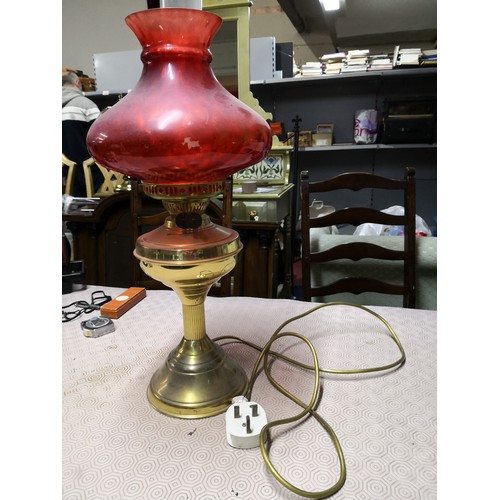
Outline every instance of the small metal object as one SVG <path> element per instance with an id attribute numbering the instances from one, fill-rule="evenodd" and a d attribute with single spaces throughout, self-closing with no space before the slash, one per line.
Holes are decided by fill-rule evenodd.
<path id="1" fill-rule="evenodd" d="M 258 413 L 258 405 L 256 404 L 254 404 L 250 406 L 252 410 L 252 417 L 256 417 L 259 416 Z"/>
<path id="2" fill-rule="evenodd" d="M 93 338 L 97 338 L 107 334 L 115 331 L 115 326 L 112 320 L 106 317 L 99 316 L 81 322 L 81 326 L 84 336 Z"/>

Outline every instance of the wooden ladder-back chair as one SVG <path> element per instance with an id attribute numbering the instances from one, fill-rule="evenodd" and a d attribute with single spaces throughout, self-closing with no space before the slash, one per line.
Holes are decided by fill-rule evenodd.
<path id="1" fill-rule="evenodd" d="M 83 167 L 87 196 L 89 198 L 96 197 L 101 198 L 115 194 L 115 189 L 117 185 L 123 182 L 124 174 L 122 174 L 106 168 L 100 165 L 91 157 L 83 162 Z M 96 166 L 100 170 L 104 178 L 102 183 L 99 187 L 94 186 L 91 168 Z"/>
<path id="2" fill-rule="evenodd" d="M 155 200 L 144 194 L 142 184 L 133 178 L 130 182 L 131 186 L 131 243 L 133 252 L 137 238 L 142 234 L 158 227 L 164 223 L 168 213 L 160 201 Z M 210 200 L 206 212 L 214 223 L 227 227 L 231 227 L 232 194 L 233 186 L 232 176 L 225 180 L 222 200 Z M 132 266 L 131 286 L 142 287 L 149 289 L 167 289 L 165 285 L 147 276 L 140 267 L 138 259 L 132 255 L 134 262 Z M 214 285 L 210 291 L 210 295 L 231 296 L 230 274 L 223 277 L 219 283 Z"/>
<path id="3" fill-rule="evenodd" d="M 304 300 L 311 301 L 313 297 L 324 297 L 347 292 L 357 295 L 364 292 L 374 292 L 380 294 L 401 295 L 403 307 L 415 308 L 416 236 L 415 238 L 416 212 L 415 168 L 406 168 L 404 179 L 394 179 L 363 172 L 341 174 L 326 180 L 310 182 L 307 170 L 301 173 L 301 221 L 302 243 L 302 281 Z M 358 191 L 363 189 L 370 189 L 373 193 L 380 190 L 401 192 L 404 205 L 404 215 L 395 215 L 368 207 L 352 206 L 318 217 L 311 217 L 310 211 L 311 199 L 316 193 L 336 192 L 340 190 Z M 403 233 L 404 242 L 398 249 L 390 248 L 401 236 L 353 237 L 346 243 L 335 244 L 327 249 L 315 248 L 311 251 L 311 232 L 314 228 L 341 227 L 345 225 L 358 226 L 365 223 L 371 223 L 392 226 L 404 226 Z M 347 259 L 354 261 L 347 266 L 342 266 L 341 274 L 348 268 L 353 269 L 366 259 L 363 273 L 368 269 L 368 277 L 354 273 L 354 277 L 342 274 L 340 278 L 330 282 L 326 280 L 313 286 L 311 276 L 313 266 L 338 266 Z M 380 278 L 375 278 L 371 271 L 380 265 L 384 265 L 382 261 L 399 261 L 401 280 L 397 282 L 387 282 Z M 345 241 L 343 237 L 332 235 L 331 240 Z M 322 270 L 320 276 L 326 275 Z M 391 266 L 395 264 L 385 264 Z"/>
<path id="4" fill-rule="evenodd" d="M 76 162 L 69 159 L 66 155 L 62 154 L 62 165 L 63 171 L 67 167 L 67 171 L 65 179 L 63 182 L 63 188 L 64 194 L 69 195 L 73 195 L 73 186 L 74 186 Z"/>

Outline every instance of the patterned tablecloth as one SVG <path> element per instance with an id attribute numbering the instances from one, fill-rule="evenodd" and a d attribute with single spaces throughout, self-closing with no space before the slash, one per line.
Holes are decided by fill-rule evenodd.
<path id="1" fill-rule="evenodd" d="M 235 449 L 226 444 L 225 415 L 193 420 L 170 418 L 152 409 L 147 401 L 146 390 L 152 375 L 182 338 L 181 306 L 176 294 L 168 291 L 148 291 L 146 298 L 115 322 L 117 331 L 96 339 L 84 337 L 79 322 L 90 314 L 62 324 L 63 378 L 62 396 L 63 428 L 62 499 L 67 500 L 137 500 L 141 499 L 202 500 L 236 499 L 252 500 L 301 498 L 278 483 L 267 469 L 259 449 Z M 401 369 L 370 375 L 323 375 L 321 397 L 317 410 L 333 428 L 339 438 L 346 460 L 347 480 L 335 499 L 375 500 L 436 499 L 436 311 L 373 307 L 394 329 L 405 349 L 407 361 Z M 399 359 L 399 352 L 383 324 L 371 315 L 357 308 L 337 305 L 320 310 L 287 326 L 285 330 L 304 333 L 315 345 L 321 366 L 342 369 L 380 366 Z M 311 418 L 300 423 L 278 428 L 272 434 L 271 459 L 278 470 L 297 487 L 310 491 L 324 490 L 336 482 L 339 476 L 338 457 L 325 431 Z M 206 302 L 207 333 L 211 338 L 231 334 L 262 345 L 285 320 L 312 308 L 314 304 L 299 301 L 236 297 L 218 298 L 209 297 Z M 269 421 L 299 413 L 299 407 L 277 392 L 261 373 L 251 397 L 264 407 Z M 309 401 L 313 385 L 313 374 L 277 360 L 273 365 L 273 374 L 278 381 L 302 400 Z M 225 344 L 226 351 L 250 373 L 258 353 L 240 343 Z M 290 356 L 310 363 L 310 352 L 296 338 L 279 339 L 274 348 Z M 77 300 L 90 300 L 92 290 L 102 289 L 112 296 L 120 295 L 122 288 L 89 288 L 63 296 L 63 306 Z"/>

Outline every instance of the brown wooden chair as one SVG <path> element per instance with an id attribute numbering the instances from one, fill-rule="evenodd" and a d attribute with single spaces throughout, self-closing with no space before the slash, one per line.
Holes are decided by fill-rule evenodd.
<path id="1" fill-rule="evenodd" d="M 89 198 L 95 197 L 100 198 L 115 194 L 115 190 L 118 185 L 123 182 L 125 175 L 106 168 L 100 165 L 91 157 L 83 162 L 83 168 L 86 187 L 86 196 Z M 101 172 L 104 178 L 103 183 L 99 186 L 95 186 L 93 181 L 91 169 L 97 167 Z"/>
<path id="2" fill-rule="evenodd" d="M 62 154 L 63 181 L 63 194 L 72 195 L 73 193 L 74 182 L 75 178 L 75 174 L 76 162 L 69 159 L 66 155 Z M 67 173 L 64 172 L 67 166 Z"/>
<path id="3" fill-rule="evenodd" d="M 144 194 L 142 183 L 131 178 L 131 242 L 132 246 L 131 251 L 133 252 L 137 238 L 141 235 L 158 227 L 164 223 L 168 214 L 161 202 Z M 232 176 L 225 180 L 222 200 L 216 199 L 211 199 L 207 208 L 206 213 L 214 223 L 227 227 L 231 227 L 232 218 L 231 214 L 233 185 Z M 167 289 L 165 285 L 147 276 L 142 270 L 137 259 L 132 255 L 134 262 L 132 266 L 131 286 L 144 287 L 148 289 Z M 210 295 L 231 296 L 231 273 L 223 278 L 211 288 Z"/>
<path id="4" fill-rule="evenodd" d="M 406 168 L 404 179 L 393 179 L 362 172 L 346 173 L 321 181 L 311 182 L 307 171 L 301 172 L 301 224 L 302 246 L 302 281 L 304 300 L 310 301 L 314 298 L 348 293 L 357 295 L 364 292 L 374 292 L 380 294 L 401 295 L 403 307 L 415 308 L 415 296 L 416 242 L 415 235 L 416 215 L 415 168 Z M 364 206 L 351 206 L 320 217 L 310 217 L 310 208 L 315 194 L 329 192 L 334 194 L 340 190 L 358 191 L 365 189 L 371 190 L 371 197 L 376 191 L 393 192 L 400 192 L 405 215 L 394 215 Z M 348 238 L 350 242 L 335 244 L 329 248 L 311 248 L 311 232 L 314 228 L 357 226 L 364 223 L 372 223 L 390 226 L 404 226 L 403 243 L 398 249 L 388 248 L 399 236 L 357 237 Z M 361 274 L 355 271 L 354 276 L 341 274 L 333 281 L 312 284 L 311 273 L 315 267 L 328 266 L 332 268 L 340 265 L 343 274 L 346 269 L 363 268 Z M 378 266 L 388 266 L 394 271 L 394 264 L 380 261 L 400 261 L 397 269 L 401 279 L 397 283 L 374 278 L 371 271 Z M 334 236 L 330 240 L 345 241 L 345 238 Z M 319 272 L 322 277 L 329 273 Z M 345 265 L 346 260 L 353 261 Z M 368 277 L 362 274 L 367 271 Z M 364 266 L 359 265 L 365 260 Z"/>

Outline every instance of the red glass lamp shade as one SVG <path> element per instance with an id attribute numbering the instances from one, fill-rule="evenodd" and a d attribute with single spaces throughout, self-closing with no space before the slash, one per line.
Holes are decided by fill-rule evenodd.
<path id="1" fill-rule="evenodd" d="M 209 46 L 222 21 L 219 16 L 199 10 L 169 8 L 140 11 L 128 16 L 125 21 L 135 34 L 143 48 L 141 56 L 143 68 L 140 80 L 130 93 L 98 118 L 88 133 L 87 144 L 90 152 L 97 162 L 108 168 L 128 175 L 149 184 L 190 185 L 220 182 L 230 175 L 263 159 L 271 147 L 272 133 L 266 121 L 225 89 L 216 79 L 210 65 L 212 58 Z"/>

